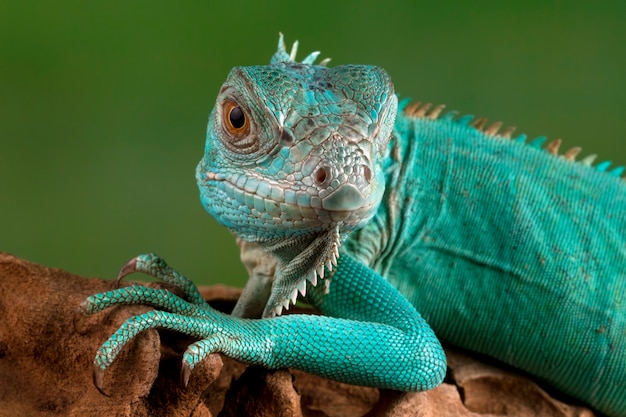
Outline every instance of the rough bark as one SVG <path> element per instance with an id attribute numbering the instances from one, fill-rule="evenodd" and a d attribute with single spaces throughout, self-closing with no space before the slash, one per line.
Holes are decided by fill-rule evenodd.
<path id="1" fill-rule="evenodd" d="M 456 350 L 448 349 L 449 375 L 445 383 L 436 389 L 422 393 L 401 393 L 354 386 L 327 380 L 299 371 L 270 371 L 257 367 L 249 367 L 219 355 L 212 355 L 194 370 L 186 389 L 179 384 L 180 359 L 185 347 L 193 340 L 179 334 L 163 331 L 147 331 L 125 348 L 105 376 L 104 385 L 109 396 L 102 395 L 92 384 L 92 360 L 97 349 L 126 318 L 146 311 L 150 307 L 128 306 L 111 308 L 88 318 L 75 318 L 78 305 L 89 295 L 112 289 L 113 281 L 83 278 L 60 270 L 43 267 L 0 252 L 0 416 L 22 417 L 67 416 L 285 416 L 321 417 L 328 416 L 560 416 L 593 416 L 587 408 L 564 404 L 550 396 L 533 381 L 512 371 L 489 365 Z M 203 295 L 218 309 L 229 310 L 240 291 L 219 286 L 203 288 Z"/>

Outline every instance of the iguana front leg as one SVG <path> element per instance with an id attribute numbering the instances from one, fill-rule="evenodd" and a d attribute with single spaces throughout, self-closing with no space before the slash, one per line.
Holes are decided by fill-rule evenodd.
<path id="1" fill-rule="evenodd" d="M 210 353 L 221 352 L 240 361 L 272 368 L 292 367 L 348 383 L 400 390 L 415 391 L 430 389 L 441 383 L 445 374 L 446 364 L 444 352 L 432 331 L 411 304 L 379 275 L 347 255 L 342 255 L 333 274 L 332 291 L 326 293 L 323 289 L 309 285 L 308 300 L 329 317 L 313 315 L 291 315 L 257 320 L 238 318 L 221 313 L 208 306 L 184 301 L 171 293 L 150 289 L 143 291 L 129 287 L 91 296 L 81 306 L 86 315 L 117 304 L 146 303 L 161 309 L 128 319 L 99 349 L 94 362 L 96 383 L 101 389 L 102 375 L 123 347 L 139 333 L 151 328 L 166 328 L 202 339 L 189 347 L 183 356 L 183 379 L 187 379 L 194 366 Z M 166 271 L 166 275 L 176 274 L 180 283 L 190 281 L 166 266 L 160 258 L 144 255 L 135 263 L 142 272 Z M 157 269 L 150 262 L 159 262 Z M 167 279 L 159 272 L 158 278 Z"/>
<path id="2" fill-rule="evenodd" d="M 240 249 L 240 258 L 247 270 L 249 277 L 240 297 L 231 314 L 236 317 L 247 318 L 260 318 L 270 297 L 273 282 L 277 265 L 277 259 L 262 249 L 259 245 L 238 239 L 237 243 Z"/>
<path id="3" fill-rule="evenodd" d="M 257 244 L 277 261 L 274 274 L 254 275 L 234 313 L 240 316 L 257 316 L 262 310 L 263 319 L 255 320 L 225 315 L 201 303 L 190 282 L 153 256 L 142 257 L 123 271 L 140 270 L 180 286 L 190 302 L 158 292 L 123 289 L 90 297 L 83 307 L 85 314 L 116 304 L 138 302 L 155 305 L 159 310 L 129 319 L 98 351 L 95 362 L 98 377 L 110 365 L 121 348 L 137 334 L 149 328 L 168 328 L 203 339 L 189 347 L 183 358 L 184 377 L 205 355 L 220 351 L 233 358 L 271 368 L 293 367 L 348 383 L 411 391 L 432 388 L 441 382 L 445 373 L 445 355 L 432 331 L 410 303 L 378 274 L 344 254 L 339 258 L 339 246 L 349 232 L 364 226 L 375 216 L 385 190 L 384 162 L 397 110 L 397 101 L 389 75 L 379 67 L 351 65 L 331 69 L 315 64 L 316 52 L 299 62 L 295 61 L 296 47 L 287 55 L 282 38 L 269 66 L 235 67 L 221 88 L 209 120 L 205 152 L 195 172 L 204 208 L 239 238 Z M 308 300 L 328 317 L 309 315 L 279 316 L 300 294 L 308 294 Z M 319 278 L 324 278 L 324 285 L 316 286 Z"/>

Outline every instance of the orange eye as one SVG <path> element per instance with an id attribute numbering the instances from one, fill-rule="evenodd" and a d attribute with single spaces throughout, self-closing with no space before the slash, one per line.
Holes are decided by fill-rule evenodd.
<path id="1" fill-rule="evenodd" d="M 245 136 L 249 130 L 249 123 L 248 118 L 239 105 L 231 101 L 226 101 L 223 106 L 223 121 L 227 132 L 234 136 L 238 137 Z"/>

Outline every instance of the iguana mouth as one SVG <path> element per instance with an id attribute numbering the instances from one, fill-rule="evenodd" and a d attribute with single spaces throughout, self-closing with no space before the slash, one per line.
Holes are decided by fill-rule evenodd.
<path id="1" fill-rule="evenodd" d="M 349 183 L 342 184 L 323 198 L 305 191 L 294 191 L 278 183 L 270 182 L 252 177 L 210 172 L 204 174 L 206 181 L 212 182 L 211 186 L 224 193 L 240 206 L 247 207 L 251 215 L 260 218 L 265 223 L 276 225 L 287 226 L 296 230 L 318 230 L 338 226 L 343 230 L 348 231 L 369 220 L 374 214 L 378 201 L 370 202 L 357 187 Z"/>
<path id="2" fill-rule="evenodd" d="M 264 222 L 247 222 L 255 225 L 256 229 L 242 232 L 241 228 L 235 227 L 231 229 L 244 240 L 259 242 L 263 250 L 276 256 L 279 261 L 278 268 L 272 286 L 271 297 L 263 313 L 264 318 L 278 316 L 296 302 L 298 295 L 306 296 L 307 282 L 316 287 L 321 278 L 327 292 L 329 288 L 332 276 L 326 273 L 332 272 L 337 263 L 342 238 L 351 230 L 371 218 L 374 214 L 378 203 L 367 205 L 365 197 L 351 184 L 342 184 L 329 194 L 327 200 L 313 198 L 308 194 L 309 198 L 297 198 L 292 202 L 287 202 L 285 189 L 278 183 L 269 183 L 254 179 L 250 182 L 246 176 L 209 172 L 203 174 L 207 185 L 206 190 L 212 189 L 214 193 L 226 194 L 219 200 L 223 206 L 227 197 L 238 204 L 238 212 L 242 213 L 241 207 L 247 207 L 247 216 L 252 216 Z M 269 230 L 286 231 L 281 236 L 273 235 L 262 231 L 264 223 Z M 311 207 L 313 203 L 319 207 Z"/>

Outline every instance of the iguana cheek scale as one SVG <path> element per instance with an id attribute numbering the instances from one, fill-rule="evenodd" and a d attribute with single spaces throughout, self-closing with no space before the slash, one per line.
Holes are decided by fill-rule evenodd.
<path id="1" fill-rule="evenodd" d="M 87 315 L 116 304 L 147 303 L 158 309 L 130 319 L 100 347 L 94 362 L 96 386 L 102 387 L 102 374 L 133 336 L 149 328 L 168 328 L 200 338 L 183 355 L 183 377 L 187 380 L 195 364 L 212 352 L 221 352 L 240 360 L 272 368 L 293 367 L 349 383 L 409 391 L 430 389 L 441 383 L 446 372 L 445 355 L 428 322 L 442 340 L 489 355 L 531 373 L 610 416 L 626 416 L 626 194 L 620 177 L 625 169 L 606 162 L 592 166 L 592 156 L 575 162 L 579 147 L 560 154 L 560 139 L 543 146 L 545 137 L 527 143 L 524 134 L 511 139 L 512 129 L 471 117 L 442 112 L 443 107 L 397 100 L 390 77 L 379 67 L 354 65 L 326 68 L 327 59 L 316 66 L 317 52 L 296 62 L 297 42 L 288 54 L 281 39 L 269 66 L 234 67 L 221 89 L 209 119 L 205 150 L 196 172 L 202 205 L 242 241 L 242 258 L 275 262 L 271 275 L 254 270 L 232 315 L 219 314 L 204 302 L 193 284 L 155 255 L 141 255 L 125 265 L 118 278 L 139 270 L 182 288 L 184 300 L 167 291 L 133 286 L 89 297 L 80 308 Z M 281 315 L 300 296 L 322 311 L 325 316 Z"/>

